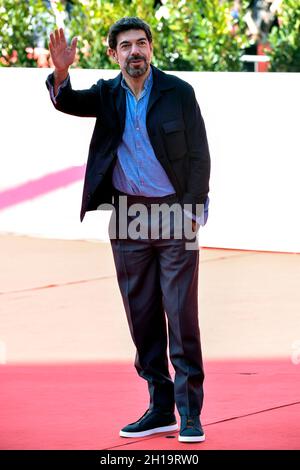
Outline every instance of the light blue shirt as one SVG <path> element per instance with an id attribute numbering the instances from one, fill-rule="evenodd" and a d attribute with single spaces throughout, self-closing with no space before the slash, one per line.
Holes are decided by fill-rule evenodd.
<path id="1" fill-rule="evenodd" d="M 117 153 L 118 157 L 113 172 L 112 182 L 114 187 L 120 191 L 127 194 L 151 197 L 162 197 L 176 192 L 165 171 L 156 157 L 149 138 L 146 125 L 146 120 L 147 108 L 153 82 L 152 68 L 149 75 L 145 81 L 143 90 L 138 100 L 134 95 L 123 78 L 121 84 L 126 91 L 126 112 L 125 127 L 121 142 L 118 148 Z M 190 212 L 185 210 L 186 214 L 201 225 L 205 225 L 208 217 L 209 196 L 206 198 L 203 217 L 197 218 Z M 66 80 L 61 84 L 58 90 L 57 96 L 54 96 L 54 90 L 52 84 L 49 82 L 50 93 L 52 101 L 56 104 L 56 99 L 60 92 L 60 90 L 66 86 L 69 80 L 69 75 Z"/>
<path id="2" fill-rule="evenodd" d="M 156 157 L 149 138 L 146 125 L 146 119 L 147 107 L 153 83 L 152 69 L 145 82 L 143 90 L 138 100 L 134 95 L 123 78 L 121 84 L 126 91 L 126 114 L 125 127 L 121 142 L 118 148 L 117 153 L 118 157 L 113 172 L 112 180 L 113 186 L 122 192 L 133 195 L 137 195 L 149 197 L 162 197 L 176 192 L 167 175 L 164 169 Z"/>
<path id="3" fill-rule="evenodd" d="M 156 157 L 149 138 L 146 125 L 146 121 L 147 107 L 153 83 L 152 69 L 145 82 L 143 90 L 138 100 L 134 95 L 123 78 L 120 85 L 126 90 L 126 112 L 125 127 L 121 142 L 118 148 L 117 153 L 118 157 L 113 172 L 112 181 L 115 188 L 127 194 L 154 197 L 162 197 L 176 192 L 165 171 Z M 186 214 L 204 226 L 208 217 L 208 212 L 209 198 L 207 197 L 204 208 L 204 217 L 199 219 L 185 209 Z"/>

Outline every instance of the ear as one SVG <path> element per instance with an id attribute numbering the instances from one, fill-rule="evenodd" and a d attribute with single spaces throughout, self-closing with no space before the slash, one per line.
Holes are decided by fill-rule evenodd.
<path id="1" fill-rule="evenodd" d="M 118 59 L 116 50 L 112 49 L 113 48 L 108 48 L 107 51 L 107 53 L 111 58 L 114 62 L 118 63 Z"/>

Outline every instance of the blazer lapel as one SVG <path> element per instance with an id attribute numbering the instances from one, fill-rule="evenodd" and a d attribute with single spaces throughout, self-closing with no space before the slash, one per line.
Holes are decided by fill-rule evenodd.
<path id="1" fill-rule="evenodd" d="M 173 84 L 169 82 L 168 75 L 167 75 L 155 67 L 156 66 L 151 65 L 153 76 L 153 83 L 151 91 L 147 108 L 147 116 L 151 109 L 160 98 L 162 94 L 163 91 L 169 89 L 173 87 Z"/>
<path id="2" fill-rule="evenodd" d="M 117 111 L 117 116 L 118 114 L 122 135 L 125 127 L 126 109 L 126 97 L 124 88 L 120 85 L 115 91 L 115 100 Z"/>
<path id="3" fill-rule="evenodd" d="M 119 121 L 122 134 L 123 134 L 124 129 L 125 125 L 126 111 L 126 97 L 124 88 L 121 85 L 122 75 L 120 72 L 119 74 L 116 78 L 112 80 L 110 86 L 116 108 L 117 114 Z"/>
<path id="4" fill-rule="evenodd" d="M 150 95 L 147 108 L 147 115 L 155 104 L 160 98 L 162 94 L 162 92 L 168 89 L 173 88 L 174 84 L 170 80 L 167 74 L 164 73 L 155 67 L 156 66 L 151 65 L 153 76 L 153 84 Z M 126 109 L 126 96 L 124 88 L 121 86 L 122 74 L 121 72 L 116 78 L 112 80 L 111 89 L 113 93 L 122 133 L 123 133 L 125 127 Z"/>
<path id="5" fill-rule="evenodd" d="M 147 114 L 148 114 L 153 106 L 159 99 L 161 95 L 161 91 L 158 88 L 154 82 L 153 84 L 150 95 L 147 108 Z"/>

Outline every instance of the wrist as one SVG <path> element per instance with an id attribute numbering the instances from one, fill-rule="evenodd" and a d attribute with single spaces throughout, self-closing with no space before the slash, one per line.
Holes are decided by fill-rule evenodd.
<path id="1" fill-rule="evenodd" d="M 59 69 L 55 68 L 54 71 L 54 77 L 55 81 L 59 82 L 59 83 L 65 80 L 67 77 L 69 73 L 69 68 L 63 69 Z"/>

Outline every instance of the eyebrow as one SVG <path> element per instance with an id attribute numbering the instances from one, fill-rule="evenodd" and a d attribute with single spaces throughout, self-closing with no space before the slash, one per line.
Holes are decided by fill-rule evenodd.
<path id="1" fill-rule="evenodd" d="M 121 46 L 121 45 L 125 44 L 129 44 L 133 41 L 126 40 L 122 40 L 124 41 L 121 41 L 119 45 Z M 138 42 L 142 40 L 147 40 L 147 38 L 145 37 L 141 37 L 137 39 L 136 42 Z"/>

